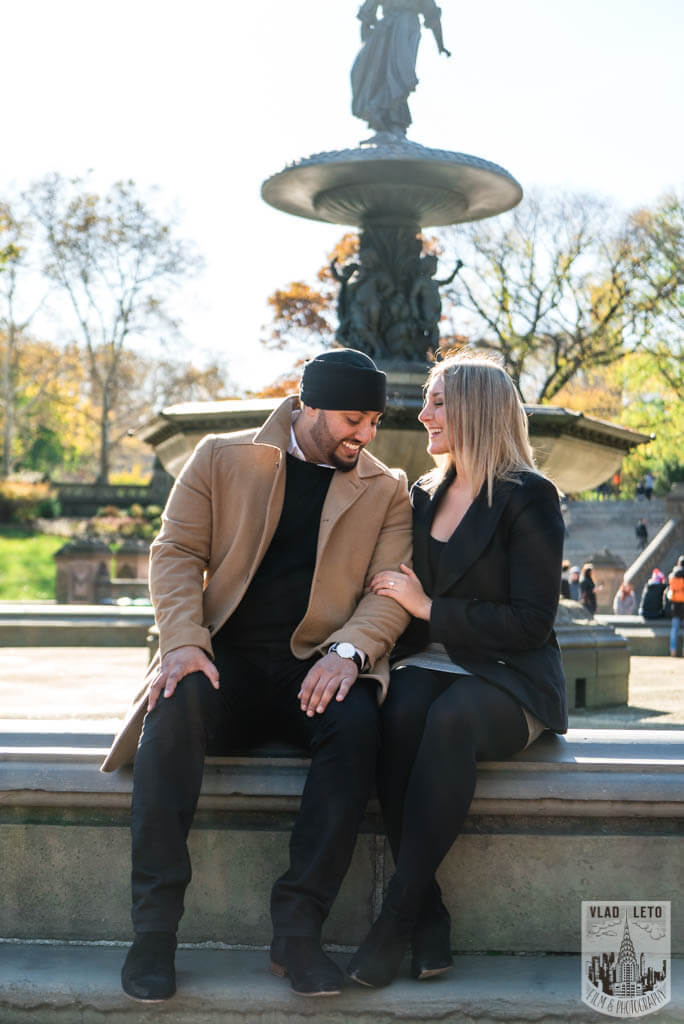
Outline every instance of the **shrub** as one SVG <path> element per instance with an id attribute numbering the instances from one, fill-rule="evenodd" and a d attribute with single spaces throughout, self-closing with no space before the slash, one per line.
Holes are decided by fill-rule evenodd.
<path id="1" fill-rule="evenodd" d="M 61 506 L 59 501 L 56 496 L 50 496 L 50 497 L 43 499 L 38 506 L 38 516 L 45 519 L 57 519 L 61 514 Z"/>
<path id="2" fill-rule="evenodd" d="M 59 507 L 55 493 L 48 483 L 31 483 L 23 481 L 6 480 L 0 482 L 0 523 L 15 523 L 24 524 L 29 523 L 41 515 L 49 519 L 50 515 L 43 510 L 49 506 L 54 514 Z"/>
<path id="3" fill-rule="evenodd" d="M 97 513 L 97 517 L 103 517 L 107 518 L 118 517 L 125 517 L 125 512 L 118 507 L 113 505 L 107 505 L 98 509 Z"/>

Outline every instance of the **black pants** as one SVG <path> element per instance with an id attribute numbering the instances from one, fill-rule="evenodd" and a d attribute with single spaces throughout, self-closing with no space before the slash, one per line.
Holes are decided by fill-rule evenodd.
<path id="1" fill-rule="evenodd" d="M 504 691 L 475 676 L 456 675 L 410 666 L 393 670 L 389 695 L 381 711 L 381 750 L 379 764 L 378 787 L 386 829 L 395 862 L 397 879 L 417 913 L 440 897 L 433 875 L 462 829 L 476 786 L 476 761 L 505 758 L 525 747 L 529 731 L 520 705 Z"/>
<path id="2" fill-rule="evenodd" d="M 351 860 L 357 833 L 374 779 L 378 745 L 378 714 L 375 682 L 358 679 L 343 702 L 332 701 L 323 714 L 308 718 L 300 709 L 297 695 L 300 684 L 315 659 L 299 662 L 289 651 L 261 649 L 256 653 L 221 651 L 216 658 L 221 688 L 216 692 L 202 672 L 185 676 L 170 699 L 161 698 L 153 711 L 147 714 L 135 762 L 132 813 L 132 918 L 135 931 L 175 931 L 183 912 L 183 894 L 192 874 L 186 842 L 200 792 L 205 754 L 225 752 L 276 737 L 309 749 L 312 759 L 296 822 L 291 836 L 289 869 L 272 887 L 271 911 L 275 935 L 318 936 Z"/>

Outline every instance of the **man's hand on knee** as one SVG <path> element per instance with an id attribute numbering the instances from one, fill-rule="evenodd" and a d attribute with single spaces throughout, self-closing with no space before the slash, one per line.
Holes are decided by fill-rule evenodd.
<path id="1" fill-rule="evenodd" d="M 358 676 L 358 668 L 353 660 L 341 657 L 334 653 L 329 653 L 315 663 L 304 678 L 298 696 L 301 709 L 310 718 L 316 713 L 322 714 L 333 697 L 338 701 L 343 701 Z"/>
<path id="2" fill-rule="evenodd" d="M 148 711 L 153 710 L 161 693 L 166 698 L 171 697 L 181 679 L 194 672 L 203 672 L 208 678 L 211 684 L 215 689 L 219 689 L 219 676 L 216 667 L 201 648 L 194 646 L 183 646 L 168 652 L 162 659 L 159 673 L 151 683 L 148 695 Z"/>

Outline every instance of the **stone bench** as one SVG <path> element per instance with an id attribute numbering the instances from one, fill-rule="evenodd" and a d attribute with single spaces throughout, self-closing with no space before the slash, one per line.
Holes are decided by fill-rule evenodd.
<path id="1" fill-rule="evenodd" d="M 669 637 L 671 625 L 671 620 L 667 618 L 653 619 L 645 619 L 640 615 L 627 616 L 605 615 L 599 615 L 595 617 L 600 623 L 611 627 L 627 641 L 630 655 L 659 656 L 667 655 L 669 648 Z"/>
<path id="2" fill-rule="evenodd" d="M 581 899 L 671 899 L 673 954 L 684 951 L 684 905 L 681 900 L 684 802 L 684 731 L 571 730 L 564 738 L 547 734 L 511 761 L 481 763 L 474 801 L 463 833 L 439 873 L 453 917 L 452 945 L 460 953 L 578 953 Z M 0 939 L 71 941 L 125 941 L 131 932 L 128 911 L 130 769 L 103 776 L 98 769 L 110 737 L 98 734 L 26 732 L 0 736 L 0 860 L 4 866 Z M 272 747 L 244 755 L 208 759 L 191 847 L 195 872 L 180 933 L 181 942 L 229 943 L 244 948 L 264 947 L 270 939 L 269 892 L 273 880 L 286 866 L 289 833 L 307 770 L 307 758 L 290 749 Z M 375 915 L 391 865 L 375 800 L 370 803 L 348 877 L 326 928 L 325 941 L 343 949 L 358 944 Z"/>
<path id="3" fill-rule="evenodd" d="M 0 604 L 0 647 L 145 647 L 147 634 L 154 621 L 152 606 L 130 606 L 61 604 L 47 604 L 6 602 Z"/>

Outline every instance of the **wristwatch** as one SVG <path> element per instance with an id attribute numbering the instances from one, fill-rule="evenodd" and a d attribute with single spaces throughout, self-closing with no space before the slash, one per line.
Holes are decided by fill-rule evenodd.
<path id="1" fill-rule="evenodd" d="M 361 671 L 363 667 L 364 659 L 358 650 L 351 643 L 345 642 L 338 642 L 332 644 L 329 649 L 329 653 L 335 653 L 340 657 L 353 660 L 357 666 L 358 670 Z"/>

